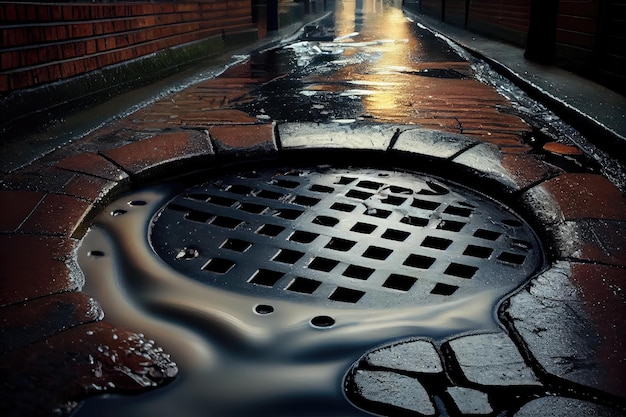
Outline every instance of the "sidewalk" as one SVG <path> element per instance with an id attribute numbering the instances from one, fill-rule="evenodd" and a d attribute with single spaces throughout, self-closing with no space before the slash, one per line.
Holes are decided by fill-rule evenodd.
<path id="1" fill-rule="evenodd" d="M 364 120 L 348 125 L 337 124 L 281 123 L 236 109 L 238 105 L 253 99 L 260 86 L 272 80 L 245 63 L 227 69 L 221 76 L 194 85 L 166 97 L 2 177 L 0 181 L 0 317 L 0 401 L 3 415 L 49 415 L 51 409 L 66 413 L 86 396 L 108 392 L 140 392 L 172 381 L 178 369 L 171 359 L 139 329 L 126 329 L 118 323 L 110 323 L 97 301 L 80 292 L 85 280 L 75 261 L 75 251 L 91 221 L 107 203 L 129 190 L 168 179 L 176 173 L 227 164 L 272 159 L 288 164 L 294 158 L 324 157 L 324 151 L 368 151 L 409 166 L 422 166 L 504 200 L 540 228 L 551 262 L 539 277 L 503 302 L 497 314 L 503 322 L 502 332 L 462 335 L 438 345 L 420 338 L 367 352 L 350 372 L 355 402 L 367 410 L 392 415 L 398 410 L 433 416 L 443 403 L 451 415 L 491 415 L 509 401 L 516 402 L 516 417 L 539 415 L 594 415 L 625 415 L 626 365 L 622 319 L 626 314 L 623 286 L 626 279 L 626 197 L 606 178 L 572 163 L 581 152 L 574 147 L 554 143 L 540 152 L 525 141 L 531 128 L 519 117 L 499 111 L 508 103 L 490 87 L 471 78 L 456 80 L 430 79 L 430 86 L 443 94 L 464 90 L 464 108 L 457 108 L 451 94 L 450 101 L 421 109 L 422 118 L 405 115 L 402 122 Z M 481 51 L 459 36 L 469 46 L 501 63 L 505 62 L 495 45 Z M 623 111 L 621 120 L 597 118 L 616 132 L 624 135 Z M 551 92 L 573 98 L 562 86 L 573 85 L 569 76 Z M 472 127 L 464 134 L 455 133 L 454 118 Z M 480 125 L 460 110 L 477 111 L 483 119 Z M 536 68 L 527 67 L 535 85 L 542 82 Z M 477 110 L 472 101 L 489 96 L 488 104 Z M 518 74 L 528 70 L 519 63 L 507 62 Z M 567 102 L 584 112 L 583 101 Z M 619 99 L 610 106 L 625 106 Z M 560 70 L 552 74 L 562 81 Z"/>

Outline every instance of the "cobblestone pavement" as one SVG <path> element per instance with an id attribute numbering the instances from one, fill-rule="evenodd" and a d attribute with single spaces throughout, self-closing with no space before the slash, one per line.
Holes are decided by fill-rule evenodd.
<path id="1" fill-rule="evenodd" d="M 501 302 L 494 312 L 502 323 L 499 332 L 464 334 L 444 342 L 416 337 L 367 351 L 351 369 L 346 382 L 350 399 L 362 409 L 385 415 L 410 415 L 624 416 L 626 398 L 623 318 L 626 314 L 623 286 L 626 279 L 626 197 L 575 145 L 542 139 L 529 121 L 511 111 L 510 102 L 489 85 L 475 79 L 469 62 L 425 63 L 411 72 L 435 67 L 467 75 L 455 80 L 422 77 L 413 102 L 384 115 L 365 114 L 348 124 L 273 120 L 265 115 L 242 111 L 275 76 L 256 71 L 248 61 L 222 74 L 167 97 L 2 177 L 0 195 L 0 313 L 0 401 L 3 415 L 45 415 L 68 412 L 84 397 L 105 392 L 141 392 L 172 381 L 178 369 L 166 353 L 136 329 L 110 323 L 96 300 L 80 292 L 85 280 L 75 261 L 75 251 L 92 220 L 106 204 L 127 191 L 186 172 L 236 162 L 272 159 L 287 161 L 315 154 L 318 161 L 331 151 L 373 152 L 389 160 L 461 182 L 507 203 L 537 227 L 549 256 L 543 272 Z M 321 88 L 325 82 L 312 73 L 310 81 Z"/>

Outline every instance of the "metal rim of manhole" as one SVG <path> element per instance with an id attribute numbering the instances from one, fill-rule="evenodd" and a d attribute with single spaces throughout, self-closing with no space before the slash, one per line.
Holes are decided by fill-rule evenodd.
<path id="1" fill-rule="evenodd" d="M 431 176 L 404 171 L 369 168 L 335 168 L 327 165 L 306 168 L 265 168 L 218 175 L 201 185 L 188 188 L 161 207 L 151 221 L 148 237 L 153 250 L 165 263 L 184 276 L 207 285 L 266 300 L 279 299 L 343 309 L 398 308 L 447 302 L 493 288 L 515 289 L 543 266 L 542 246 L 536 234 L 525 220 L 506 206 L 468 188 Z M 258 315 L 273 313 L 272 303 L 263 302 L 254 307 Z M 333 326 L 333 318 L 321 315 L 315 318 L 318 327 Z"/>

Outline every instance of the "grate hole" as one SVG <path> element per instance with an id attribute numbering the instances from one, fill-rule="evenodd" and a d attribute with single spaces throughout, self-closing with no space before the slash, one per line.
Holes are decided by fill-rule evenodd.
<path id="1" fill-rule="evenodd" d="M 296 251 L 284 249 L 281 249 L 277 254 L 272 260 L 278 262 L 289 264 L 295 264 L 298 260 L 304 256 L 304 253 Z"/>
<path id="2" fill-rule="evenodd" d="M 335 301 L 351 303 L 356 303 L 364 296 L 365 292 L 357 290 L 341 287 L 337 287 L 329 297 L 329 299 Z"/>
<path id="3" fill-rule="evenodd" d="M 231 270 L 235 266 L 235 262 L 226 259 L 218 258 L 212 258 L 202 267 L 202 271 L 203 270 L 220 274 L 224 274 Z"/>
<path id="4" fill-rule="evenodd" d="M 455 263 L 451 263 L 448 267 L 444 272 L 444 274 L 469 279 L 473 277 L 478 269 L 477 267 Z"/>
<path id="5" fill-rule="evenodd" d="M 238 184 L 234 184 L 227 187 L 226 187 L 225 191 L 227 191 L 235 194 L 242 195 L 246 196 L 251 194 L 254 190 L 254 189 L 248 186 Z"/>
<path id="6" fill-rule="evenodd" d="M 288 240 L 300 243 L 310 243 L 318 237 L 319 235 L 314 233 L 303 231 L 295 231 L 289 236 Z"/>
<path id="7" fill-rule="evenodd" d="M 110 214 L 115 217 L 115 216 L 119 216 L 127 213 L 127 210 L 119 209 L 115 209 L 117 210 L 113 210 Z"/>
<path id="8" fill-rule="evenodd" d="M 353 226 L 350 230 L 358 233 L 367 234 L 371 234 L 377 227 L 378 226 L 372 224 L 359 222 Z"/>
<path id="9" fill-rule="evenodd" d="M 357 279 L 366 280 L 373 274 L 375 270 L 373 269 L 355 265 L 349 265 L 343 273 L 344 276 Z"/>
<path id="10" fill-rule="evenodd" d="M 229 217 L 223 216 L 216 216 L 211 222 L 212 225 L 229 229 L 234 229 L 238 227 L 238 226 L 244 222 L 241 220 Z"/>
<path id="11" fill-rule="evenodd" d="M 457 286 L 447 284 L 443 283 L 437 283 L 431 291 L 430 293 L 432 294 L 448 296 L 454 294 L 459 287 Z"/>
<path id="12" fill-rule="evenodd" d="M 428 210 L 434 210 L 440 206 L 440 203 L 436 202 L 418 199 L 414 199 L 411 205 L 413 207 Z"/>
<path id="13" fill-rule="evenodd" d="M 444 210 L 444 214 L 445 213 L 452 215 L 463 217 L 470 217 L 473 211 L 472 209 L 463 207 L 453 206 L 449 206 Z"/>
<path id="14" fill-rule="evenodd" d="M 285 219 L 290 220 L 294 220 L 301 216 L 303 213 L 303 211 L 290 209 L 280 209 L 276 214 L 276 216 Z"/>
<path id="15" fill-rule="evenodd" d="M 508 252 L 503 252 L 496 258 L 501 261 L 518 265 L 522 265 L 527 257 L 524 255 L 516 254 Z"/>
<path id="16" fill-rule="evenodd" d="M 318 224 L 324 226 L 332 227 L 339 223 L 339 220 L 335 218 L 327 216 L 317 216 L 312 222 L 316 224 Z"/>
<path id="17" fill-rule="evenodd" d="M 455 232 L 459 232 L 466 224 L 466 223 L 456 221 L 448 220 L 443 220 L 438 224 L 437 229 Z"/>
<path id="18" fill-rule="evenodd" d="M 334 203 L 330 208 L 337 211 L 346 212 L 352 212 L 356 207 L 355 205 L 340 203 Z"/>
<path id="19" fill-rule="evenodd" d="M 95 257 L 103 257 L 106 255 L 104 251 L 97 250 L 93 250 L 88 252 L 88 256 Z"/>
<path id="20" fill-rule="evenodd" d="M 452 242 L 452 240 L 441 238 L 429 236 L 427 236 L 421 244 L 421 246 L 440 250 L 444 250 L 448 248 Z"/>
<path id="21" fill-rule="evenodd" d="M 255 306 L 254 310 L 257 314 L 262 315 L 266 315 L 270 314 L 274 312 L 274 307 L 270 305 L 262 304 Z"/>
<path id="22" fill-rule="evenodd" d="M 238 201 L 236 200 L 220 196 L 214 196 L 210 195 L 212 196 L 207 196 L 207 200 L 206 201 L 212 204 L 227 207 L 231 207 Z"/>
<path id="23" fill-rule="evenodd" d="M 365 180 L 357 183 L 357 186 L 363 188 L 374 190 L 377 190 L 383 186 L 384 184 L 377 182 Z"/>
<path id="24" fill-rule="evenodd" d="M 405 194 L 409 195 L 413 194 L 413 190 L 411 189 L 406 188 L 397 186 L 390 186 L 389 188 L 390 192 L 397 194 Z"/>
<path id="25" fill-rule="evenodd" d="M 403 265 L 421 269 L 428 269 L 434 263 L 436 259 L 429 257 L 415 254 L 411 254 L 403 263 Z"/>
<path id="26" fill-rule="evenodd" d="M 380 260 L 385 260 L 393 251 L 389 249 L 383 248 L 382 247 L 370 246 L 363 254 L 362 256 L 368 258 Z"/>
<path id="27" fill-rule="evenodd" d="M 345 195 L 348 197 L 357 199 L 362 200 L 366 200 L 372 196 L 374 195 L 371 193 L 366 192 L 357 190 L 351 190 Z"/>
<path id="28" fill-rule="evenodd" d="M 239 207 L 237 208 L 239 209 L 246 212 L 256 214 L 260 214 L 264 212 L 268 208 L 267 206 L 250 203 L 241 203 Z"/>
<path id="29" fill-rule="evenodd" d="M 352 177 L 341 176 L 338 181 L 335 182 L 335 184 L 346 185 L 351 183 L 355 181 L 357 179 Z"/>
<path id="30" fill-rule="evenodd" d="M 189 210 L 184 216 L 185 219 L 196 222 L 205 223 L 210 219 L 214 217 L 212 214 L 210 214 L 195 210 Z"/>
<path id="31" fill-rule="evenodd" d="M 270 183 L 281 187 L 291 189 L 297 188 L 300 184 L 299 182 L 282 179 L 276 179 L 278 180 L 274 180 Z"/>
<path id="32" fill-rule="evenodd" d="M 428 225 L 429 221 L 428 219 L 412 216 L 404 216 L 401 220 L 402 223 L 413 226 L 420 227 L 424 227 Z"/>
<path id="33" fill-rule="evenodd" d="M 369 209 L 364 213 L 369 216 L 386 219 L 390 216 L 392 212 L 387 210 L 378 209 L 372 208 Z"/>
<path id="34" fill-rule="evenodd" d="M 299 293 L 310 294 L 314 293 L 317 288 L 321 285 L 321 282 L 314 280 L 306 278 L 301 277 L 297 277 L 287 286 L 286 290 Z"/>
<path id="35" fill-rule="evenodd" d="M 417 278 L 412 277 L 398 274 L 391 274 L 383 284 L 383 287 L 394 289 L 402 291 L 409 291 L 417 281 Z"/>
<path id="36" fill-rule="evenodd" d="M 248 250 L 252 245 L 252 243 L 243 240 L 228 238 L 221 246 L 221 248 L 231 250 L 238 252 L 242 252 L 242 253 Z"/>
<path id="37" fill-rule="evenodd" d="M 332 238 L 328 244 L 324 247 L 334 250 L 341 251 L 346 252 L 344 251 L 349 251 L 356 243 L 356 242 L 344 239 L 338 238 Z"/>
<path id="38" fill-rule="evenodd" d="M 484 229 L 478 229 L 473 235 L 476 237 L 488 240 L 494 241 L 498 239 L 502 234 L 498 232 L 488 230 Z"/>
<path id="39" fill-rule="evenodd" d="M 274 200 L 278 200 L 284 197 L 284 194 L 273 191 L 267 190 L 260 190 L 256 195 L 257 197 L 262 198 Z"/>
<path id="40" fill-rule="evenodd" d="M 382 203 L 397 206 L 399 206 L 404 203 L 407 199 L 405 198 L 393 196 L 389 196 L 381 201 Z"/>
<path id="41" fill-rule="evenodd" d="M 330 272 L 339 262 L 335 260 L 330 259 L 321 257 L 316 257 L 309 263 L 308 268 L 325 272 Z"/>
<path id="42" fill-rule="evenodd" d="M 293 201 L 294 204 L 300 205 L 308 207 L 311 207 L 317 204 L 317 203 L 321 200 L 316 198 L 305 196 L 296 196 Z"/>
<path id="43" fill-rule="evenodd" d="M 147 202 L 143 200 L 133 200 L 128 202 L 128 204 L 131 206 L 142 206 L 147 205 Z"/>
<path id="44" fill-rule="evenodd" d="M 468 245 L 463 254 L 464 255 L 475 257 L 479 258 L 486 259 L 492 254 L 493 250 L 492 248 L 480 246 L 472 245 Z"/>
<path id="45" fill-rule="evenodd" d="M 407 239 L 410 235 L 411 234 L 407 232 L 394 229 L 387 229 L 382 235 L 381 237 L 385 239 L 397 241 L 401 242 Z"/>
<path id="46" fill-rule="evenodd" d="M 263 286 L 272 287 L 282 278 L 284 274 L 280 272 L 276 271 L 268 270 L 264 269 L 260 269 L 247 281 L 254 284 Z"/>
<path id="47" fill-rule="evenodd" d="M 334 188 L 317 184 L 314 184 L 309 188 L 311 191 L 323 193 L 330 193 L 334 192 Z"/>
<path id="48" fill-rule="evenodd" d="M 273 237 L 279 235 L 285 228 L 281 226 L 269 224 L 262 225 L 257 231 L 258 234 L 260 234 Z"/>
<path id="49" fill-rule="evenodd" d="M 313 327 L 320 328 L 324 328 L 331 327 L 335 324 L 335 320 L 332 317 L 328 316 L 317 316 L 312 318 L 310 322 Z"/>

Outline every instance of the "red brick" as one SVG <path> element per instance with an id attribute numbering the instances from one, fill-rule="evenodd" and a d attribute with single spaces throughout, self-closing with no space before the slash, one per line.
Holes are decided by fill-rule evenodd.
<path id="1" fill-rule="evenodd" d="M 576 246 L 574 253 L 571 257 L 580 260 L 605 264 L 626 267 L 626 220 L 621 221 L 609 220 L 595 220 L 590 219 L 574 221 L 569 223 L 576 237 L 574 243 Z"/>
<path id="2" fill-rule="evenodd" d="M 589 219 L 621 219 L 626 220 L 626 200 L 615 186 L 608 180 L 600 175 L 567 173 L 542 183 L 543 188 L 548 191 L 560 206 L 565 220 Z"/>
<path id="3" fill-rule="evenodd" d="M 91 208 L 91 203 L 69 196 L 51 193 L 46 195 L 38 206 L 24 224 L 18 229 L 20 232 L 32 233 L 62 235 L 71 235 L 76 232 L 87 214 Z"/>
<path id="4" fill-rule="evenodd" d="M 0 91 L 5 92 L 9 90 L 9 76 L 5 74 L 0 74 Z"/>
<path id="5" fill-rule="evenodd" d="M 0 235 L 0 285 L 0 307 L 56 293 L 75 290 L 83 284 L 71 276 L 71 271 L 64 262 L 71 257 L 71 253 L 74 248 L 74 243 L 68 239 L 59 237 L 28 235 Z"/>
<path id="6" fill-rule="evenodd" d="M 258 120 L 255 118 L 242 111 L 236 110 L 211 110 L 204 112 L 196 112 L 181 116 L 183 126 L 190 127 L 194 126 L 199 127 L 204 127 L 213 125 L 228 124 L 255 124 Z"/>
<path id="7" fill-rule="evenodd" d="M 77 174 L 65 187 L 62 193 L 66 195 L 73 196 L 93 202 L 95 202 L 103 199 L 117 184 L 116 182 L 92 176 L 80 174 Z"/>
<path id="8" fill-rule="evenodd" d="M 101 319 L 104 314 L 95 300 L 85 294 L 73 292 L 56 294 L 25 302 L 19 303 L 0 309 L 0 335 L 0 355 L 15 350 L 44 339 L 64 330 Z"/>
<path id="9" fill-rule="evenodd" d="M 259 149 L 272 150 L 276 150 L 274 134 L 274 126 L 271 124 L 261 124 L 259 125 L 242 125 L 218 126 L 212 127 L 209 131 L 211 138 L 215 143 L 218 150 L 222 152 L 230 150 L 255 150 Z"/>
<path id="10" fill-rule="evenodd" d="M 0 192 L 0 231 L 5 232 L 10 232 L 16 230 L 27 218 L 40 202 L 45 194 L 40 192 L 20 191 L 14 191 L 4 190 Z"/>
<path id="11" fill-rule="evenodd" d="M 10 74 L 11 80 L 11 88 L 16 90 L 31 87 L 33 84 L 32 74 L 28 71 L 15 72 L 17 73 Z"/>

